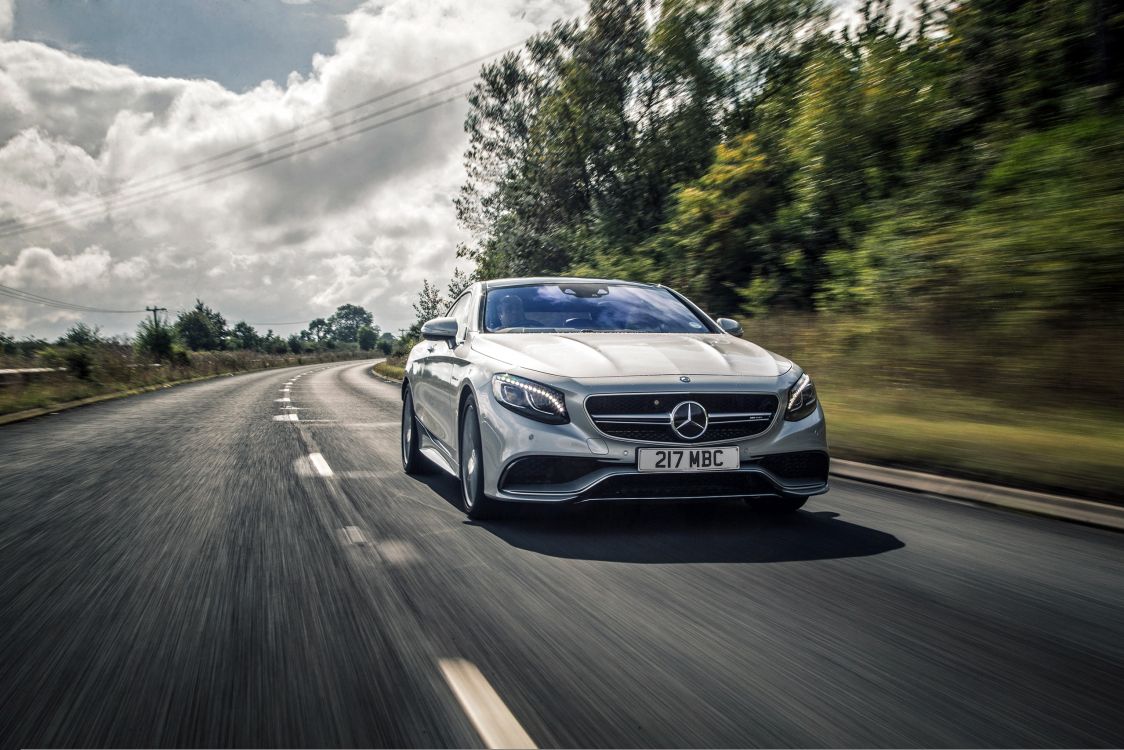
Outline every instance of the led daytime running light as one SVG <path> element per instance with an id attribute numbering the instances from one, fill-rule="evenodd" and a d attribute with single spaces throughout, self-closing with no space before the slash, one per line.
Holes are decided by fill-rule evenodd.
<path id="1" fill-rule="evenodd" d="M 805 390 L 811 382 L 810 378 L 805 372 L 797 382 L 796 386 L 791 390 L 788 405 L 788 410 L 792 410 L 795 406 L 799 404 L 802 399 L 803 394 Z"/>
<path id="2" fill-rule="evenodd" d="M 493 376 L 493 393 L 500 403 L 510 409 L 533 419 L 550 423 L 562 424 L 569 421 L 563 394 L 555 389 L 512 375 L 502 373 Z"/>

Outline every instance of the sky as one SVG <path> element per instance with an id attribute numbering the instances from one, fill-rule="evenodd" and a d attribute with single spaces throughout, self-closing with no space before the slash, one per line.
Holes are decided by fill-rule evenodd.
<path id="1" fill-rule="evenodd" d="M 413 323 L 412 303 L 425 278 L 443 288 L 457 265 L 456 245 L 466 238 L 456 222 L 453 202 L 463 178 L 465 84 L 410 106 L 408 100 L 473 77 L 476 63 L 328 123 L 324 117 L 514 44 L 584 10 L 585 0 L 44 0 L 0 0 L 0 285 L 88 307 L 135 311 L 154 304 L 176 313 L 202 300 L 233 323 L 241 320 L 288 335 L 346 302 L 365 306 L 385 331 Z M 132 334 L 142 314 L 77 313 L 0 297 L 0 333 L 54 338 L 78 321 L 99 326 L 107 335 Z M 379 118 L 356 123 L 348 118 L 400 103 L 389 118 L 450 96 L 456 100 L 353 137 L 342 137 Z M 280 147 L 301 152 L 259 168 L 244 169 L 255 152 Z M 842 18 L 856 0 L 844 0 Z"/>
<path id="2" fill-rule="evenodd" d="M 201 299 L 227 317 L 270 328 L 287 335 L 347 302 L 366 306 L 385 331 L 413 322 L 412 304 L 424 277 L 444 285 L 456 265 L 455 245 L 465 238 L 456 223 L 453 202 L 463 178 L 465 85 L 386 114 L 388 118 L 455 95 L 456 100 L 355 137 L 342 137 L 381 118 L 354 123 L 318 119 L 510 45 L 584 10 L 584 0 L 130 0 L 0 0 L 0 285 L 101 309 L 138 310 L 154 304 L 176 312 Z M 113 334 L 131 334 L 142 315 L 72 312 L 0 298 L 0 332 L 53 338 L 80 320 Z M 351 114 L 351 118 L 473 77 L 475 64 Z M 297 139 L 300 154 L 251 171 L 219 168 Z"/>

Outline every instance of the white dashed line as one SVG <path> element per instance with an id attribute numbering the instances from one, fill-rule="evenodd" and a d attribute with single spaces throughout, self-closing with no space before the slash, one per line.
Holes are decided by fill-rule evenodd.
<path id="1" fill-rule="evenodd" d="M 313 466 L 321 477 L 331 477 L 334 473 L 321 453 L 311 453 L 309 458 Z"/>
<path id="2" fill-rule="evenodd" d="M 368 544 L 367 540 L 360 529 L 355 526 L 347 526 L 339 530 L 339 534 L 343 543 L 358 546 L 364 546 Z"/>
<path id="3" fill-rule="evenodd" d="M 421 557 L 414 545 L 407 541 L 395 540 L 376 543 L 376 547 L 379 553 L 387 563 L 398 565 L 408 564 L 420 561 Z"/>
<path id="4" fill-rule="evenodd" d="M 284 403 L 291 402 L 291 398 L 287 397 L 284 397 L 276 399 L 273 401 L 280 403 Z"/>
<path id="5" fill-rule="evenodd" d="M 536 748 L 535 744 L 476 666 L 466 659 L 439 659 L 439 666 L 446 681 L 487 747 L 494 750 L 501 748 Z"/>
<path id="6" fill-rule="evenodd" d="M 286 413 L 288 414 L 276 415 L 273 418 L 274 421 L 299 421 L 298 415 L 294 413 Z"/>

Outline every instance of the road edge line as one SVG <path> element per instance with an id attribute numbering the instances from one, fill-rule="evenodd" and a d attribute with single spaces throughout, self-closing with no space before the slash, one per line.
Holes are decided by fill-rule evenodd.
<path id="1" fill-rule="evenodd" d="M 832 458 L 830 474 L 845 479 L 975 503 L 987 506 L 1019 511 L 1116 531 L 1124 531 L 1124 508 L 1105 503 L 1038 492 L 914 471 Z"/>

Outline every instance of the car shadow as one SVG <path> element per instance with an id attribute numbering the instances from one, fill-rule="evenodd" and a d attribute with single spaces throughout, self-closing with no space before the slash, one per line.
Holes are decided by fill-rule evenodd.
<path id="1" fill-rule="evenodd" d="M 464 521 L 468 525 L 481 528 L 514 547 L 557 558 L 645 564 L 708 563 L 760 563 L 834 559 L 869 556 L 904 548 L 904 543 L 891 534 L 840 519 L 838 513 L 816 510 L 816 497 L 811 499 L 807 510 L 780 516 L 763 513 L 739 501 L 724 502 L 700 501 L 649 503 L 593 503 L 561 506 L 513 505 L 500 521 Z M 419 479 L 459 512 L 458 485 L 452 477 L 431 476 Z"/>

